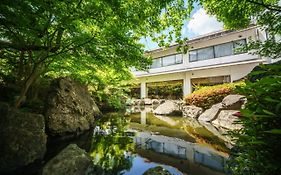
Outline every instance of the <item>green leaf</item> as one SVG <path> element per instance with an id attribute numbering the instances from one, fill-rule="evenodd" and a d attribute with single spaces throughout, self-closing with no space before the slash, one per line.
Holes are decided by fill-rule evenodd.
<path id="1" fill-rule="evenodd" d="M 272 116 L 276 116 L 277 115 L 265 109 L 262 110 L 262 111 L 267 114 Z"/>
<path id="2" fill-rule="evenodd" d="M 281 135 L 281 129 L 271 129 L 273 130 L 266 131 L 264 132 L 268 133 Z"/>

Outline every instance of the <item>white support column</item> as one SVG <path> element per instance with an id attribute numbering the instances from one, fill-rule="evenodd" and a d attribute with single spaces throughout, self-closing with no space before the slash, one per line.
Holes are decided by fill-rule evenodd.
<path id="1" fill-rule="evenodd" d="M 185 78 L 183 80 L 183 96 L 185 96 L 191 93 L 192 90 L 191 81 L 190 77 L 189 77 L 185 75 Z"/>
<path id="2" fill-rule="evenodd" d="M 142 125 L 146 125 L 146 111 L 144 110 L 142 111 L 141 112 L 141 123 Z"/>
<path id="3" fill-rule="evenodd" d="M 140 93 L 141 98 L 146 98 L 147 96 L 146 82 L 141 82 L 141 95 Z"/>

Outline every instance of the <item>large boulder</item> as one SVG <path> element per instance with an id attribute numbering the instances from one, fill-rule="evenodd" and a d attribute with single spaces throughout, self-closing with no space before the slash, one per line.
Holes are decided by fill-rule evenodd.
<path id="1" fill-rule="evenodd" d="M 80 149 L 77 145 L 73 144 L 70 144 L 57 155 L 46 164 L 43 168 L 43 170 L 42 175 L 85 175 L 91 166 L 92 162 L 90 157 L 84 150 Z"/>
<path id="2" fill-rule="evenodd" d="M 224 109 L 231 110 L 237 110 L 241 109 L 241 108 L 245 101 L 245 96 L 239 95 L 229 95 L 225 97 L 222 102 L 222 106 Z"/>
<path id="3" fill-rule="evenodd" d="M 183 106 L 182 108 L 183 116 L 185 117 L 198 118 L 201 113 L 202 115 L 203 110 L 202 108 L 194 106 Z"/>
<path id="4" fill-rule="evenodd" d="M 219 114 L 216 120 L 212 121 L 212 124 L 217 127 L 221 127 L 231 130 L 241 129 L 242 127 L 242 125 L 240 124 L 236 124 L 235 121 L 237 121 L 238 117 L 237 117 L 232 114 L 238 113 L 236 112 L 240 112 L 236 110 L 222 110 Z"/>
<path id="5" fill-rule="evenodd" d="M 46 151 L 47 135 L 45 133 L 45 126 L 44 119 L 43 115 L 24 112 L 11 108 L 5 103 L 0 103 L 0 156 L 0 174 L 4 173 L 11 172 L 17 169 L 30 164 L 38 160 L 43 159 L 44 155 Z"/>
<path id="6" fill-rule="evenodd" d="M 51 135 L 63 135 L 71 133 L 78 133 L 82 131 L 88 130 L 93 124 L 94 120 L 94 116 L 100 115 L 100 111 L 88 92 L 87 87 L 80 84 L 74 81 L 69 78 L 59 78 L 54 81 L 51 86 L 51 90 L 49 94 L 47 103 L 46 108 L 46 112 L 45 114 L 47 127 Z"/>
<path id="7" fill-rule="evenodd" d="M 154 114 L 163 115 L 182 115 L 182 110 L 181 112 L 180 106 L 176 101 L 168 100 L 166 101 L 164 101 L 166 102 L 162 104 L 157 107 L 153 112 Z"/>
<path id="8" fill-rule="evenodd" d="M 198 119 L 202 121 L 209 122 L 216 119 L 219 113 L 223 108 L 221 103 L 219 103 L 214 105 L 209 109 L 208 109 L 203 113 L 200 115 Z"/>

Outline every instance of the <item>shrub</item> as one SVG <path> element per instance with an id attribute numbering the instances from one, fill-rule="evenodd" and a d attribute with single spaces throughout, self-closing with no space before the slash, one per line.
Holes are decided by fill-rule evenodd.
<path id="1" fill-rule="evenodd" d="M 237 140 L 235 145 L 231 152 L 231 160 L 229 163 L 230 168 L 235 175 L 276 175 L 280 174 L 281 168 L 281 150 L 280 152 L 281 144 L 281 65 L 269 65 L 261 67 L 264 68 L 250 74 L 249 79 L 256 81 L 254 82 L 246 81 L 246 85 L 238 91 L 240 93 L 246 96 L 247 100 L 245 107 L 241 112 L 242 116 L 239 121 L 244 127 L 238 131 L 234 131 L 234 136 Z"/>
<path id="2" fill-rule="evenodd" d="M 200 107 L 204 108 L 202 109 L 207 109 L 211 107 L 213 105 L 222 101 L 225 96 L 235 93 L 235 90 L 236 88 L 244 85 L 244 82 L 238 82 L 236 83 L 227 83 L 218 85 L 210 86 L 199 87 L 198 89 L 191 94 L 185 97 L 185 100 L 186 104 L 190 105 L 194 105 Z"/>

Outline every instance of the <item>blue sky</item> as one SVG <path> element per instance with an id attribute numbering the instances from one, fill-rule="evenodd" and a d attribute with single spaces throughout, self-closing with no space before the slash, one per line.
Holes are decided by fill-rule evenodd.
<path id="1" fill-rule="evenodd" d="M 190 39 L 200 35 L 204 35 L 205 34 L 223 29 L 223 25 L 222 23 L 217 21 L 215 17 L 210 15 L 206 14 L 206 12 L 202 7 L 197 5 L 191 14 L 191 20 L 187 21 L 186 20 L 182 30 L 182 35 L 183 37 L 187 37 Z M 152 42 L 151 38 L 144 38 L 140 40 L 141 43 L 145 45 L 145 50 L 151 50 L 159 47 L 158 46 L 156 42 Z"/>

